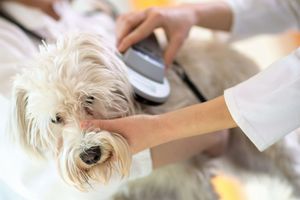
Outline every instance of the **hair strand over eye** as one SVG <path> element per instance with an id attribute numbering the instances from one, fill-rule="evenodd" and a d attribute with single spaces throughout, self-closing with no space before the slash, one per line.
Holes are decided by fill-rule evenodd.
<path id="1" fill-rule="evenodd" d="M 53 119 L 52 117 L 51 122 L 55 124 L 59 124 L 63 122 L 63 118 L 58 114 L 57 113 L 55 119 Z"/>

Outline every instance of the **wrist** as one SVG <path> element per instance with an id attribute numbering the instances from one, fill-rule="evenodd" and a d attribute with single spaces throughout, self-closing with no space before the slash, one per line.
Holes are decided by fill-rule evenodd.
<path id="1" fill-rule="evenodd" d="M 196 25 L 206 28 L 210 29 L 215 30 L 229 31 L 231 29 L 233 18 L 233 14 L 231 9 L 229 5 L 224 1 L 216 1 L 218 2 L 206 3 L 201 3 L 194 5 L 193 11 L 195 16 L 196 21 Z"/>
<path id="2" fill-rule="evenodd" d="M 156 140 L 155 145 L 155 146 L 158 145 L 171 141 L 177 138 L 174 138 L 175 135 L 176 125 L 170 116 L 170 113 L 164 113 L 166 114 L 156 115 L 154 116 L 155 126 L 155 130 L 154 132 Z"/>
<path id="3" fill-rule="evenodd" d="M 186 15 L 186 20 L 189 22 L 190 26 L 194 26 L 198 25 L 199 20 L 198 17 L 198 8 L 199 10 L 198 6 L 195 6 L 198 4 L 189 3 L 185 3 L 180 5 L 182 9 L 183 9 L 186 14 L 185 17 Z"/>
<path id="4" fill-rule="evenodd" d="M 189 129 L 192 127 L 187 125 L 189 125 L 189 119 L 185 119 L 186 115 L 185 111 L 183 111 L 187 108 L 182 108 L 184 109 L 181 109 L 166 113 L 159 115 L 157 115 L 158 124 L 159 136 L 160 140 L 160 144 L 169 142 L 175 140 L 181 139 L 187 137 L 189 137 Z"/>

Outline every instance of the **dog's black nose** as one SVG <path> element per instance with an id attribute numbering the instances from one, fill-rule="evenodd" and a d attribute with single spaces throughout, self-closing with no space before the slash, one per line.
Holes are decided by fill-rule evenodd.
<path id="1" fill-rule="evenodd" d="M 90 148 L 81 153 L 80 156 L 81 160 L 85 163 L 89 165 L 95 164 L 96 163 L 100 160 L 101 156 L 101 150 L 99 146 L 94 146 Z"/>

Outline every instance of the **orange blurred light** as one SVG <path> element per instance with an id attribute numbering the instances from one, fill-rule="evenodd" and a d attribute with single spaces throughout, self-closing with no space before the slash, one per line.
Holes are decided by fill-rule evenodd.
<path id="1" fill-rule="evenodd" d="M 219 174 L 211 179 L 211 182 L 214 188 L 214 189 L 218 195 L 220 200 L 240 200 L 245 199 L 245 195 L 243 190 L 242 185 L 238 180 L 230 176 Z"/>
<path id="2" fill-rule="evenodd" d="M 164 6 L 168 6 L 174 4 L 174 0 L 130 0 L 130 3 L 133 10 L 143 10 L 143 9 L 155 6 L 159 6 L 163 7 Z"/>
<path id="3" fill-rule="evenodd" d="M 300 33 L 298 32 L 293 32 L 295 33 L 291 33 L 291 35 L 293 39 L 294 44 L 299 47 L 300 45 Z"/>
<path id="4" fill-rule="evenodd" d="M 279 35 L 278 45 L 281 53 L 282 52 L 284 56 L 285 55 L 298 48 L 299 48 L 300 44 L 300 33 L 298 32 L 289 32 L 280 36 Z"/>

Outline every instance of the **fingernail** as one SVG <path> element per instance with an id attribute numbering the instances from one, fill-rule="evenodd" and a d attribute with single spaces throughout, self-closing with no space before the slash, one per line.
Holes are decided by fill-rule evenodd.
<path id="1" fill-rule="evenodd" d="M 120 53 L 122 53 L 121 48 L 118 46 L 117 48 Z"/>
<path id="2" fill-rule="evenodd" d="M 170 67 L 170 63 L 165 61 L 164 63 L 165 69 L 166 72 L 169 67 Z"/>
<path id="3" fill-rule="evenodd" d="M 120 43 L 120 42 L 117 38 L 116 43 L 117 44 L 115 44 L 117 48 L 119 47 Z"/>
<path id="4" fill-rule="evenodd" d="M 122 42 L 119 46 L 118 44 L 118 49 L 121 53 L 122 52 L 126 49 L 124 49 L 124 44 Z"/>
<path id="5" fill-rule="evenodd" d="M 81 124 L 81 128 L 84 128 L 82 129 L 87 128 L 88 128 L 92 126 L 94 124 L 90 121 L 82 121 Z"/>

